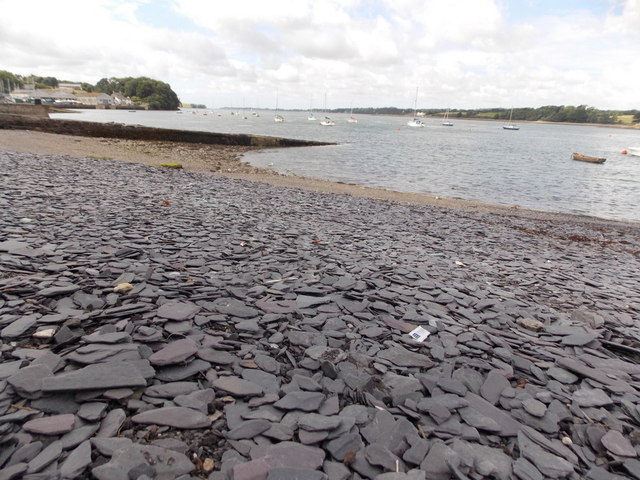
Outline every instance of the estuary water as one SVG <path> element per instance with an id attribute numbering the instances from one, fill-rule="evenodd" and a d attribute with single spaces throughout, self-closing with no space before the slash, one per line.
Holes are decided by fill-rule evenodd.
<path id="1" fill-rule="evenodd" d="M 79 114 L 51 114 L 53 118 L 119 123 L 214 132 L 255 134 L 337 143 L 330 146 L 265 150 L 245 155 L 244 160 L 255 166 L 274 169 L 279 172 L 400 191 L 518 206 L 527 208 L 624 220 L 640 221 L 640 158 L 619 153 L 630 146 L 640 146 L 640 131 L 602 127 L 553 124 L 521 124 L 518 131 L 503 130 L 500 122 L 452 119 L 454 126 L 443 126 L 439 119 L 425 119 L 426 128 L 406 127 L 407 117 L 357 115 L 358 124 L 347 122 L 348 114 L 330 114 L 336 126 L 326 127 L 318 125 L 324 114 L 316 112 L 317 121 L 307 121 L 307 112 L 280 112 L 285 118 L 285 123 L 274 123 L 274 111 L 257 111 L 257 116 L 248 110 L 207 110 L 185 110 L 181 113 L 145 111 L 82 110 Z M 572 151 L 608 159 L 604 164 L 592 164 L 570 160 Z"/>

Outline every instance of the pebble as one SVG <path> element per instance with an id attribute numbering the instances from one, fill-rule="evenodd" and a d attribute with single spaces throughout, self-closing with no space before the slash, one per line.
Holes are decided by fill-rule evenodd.
<path id="1" fill-rule="evenodd" d="M 636 344 L 640 331 L 632 320 L 640 315 L 639 271 L 640 229 L 636 224 L 567 217 L 550 223 L 536 219 L 536 212 L 493 213 L 401 204 L 290 189 L 184 171 L 168 171 L 134 164 L 0 151 L 0 168 L 5 174 L 1 196 L 0 239 L 0 478 L 92 478 L 330 479 L 575 478 L 598 479 L 640 475 L 636 451 L 639 389 Z M 421 343 L 409 335 L 418 325 L 430 333 Z M 33 335 L 50 328 L 53 334 Z"/>

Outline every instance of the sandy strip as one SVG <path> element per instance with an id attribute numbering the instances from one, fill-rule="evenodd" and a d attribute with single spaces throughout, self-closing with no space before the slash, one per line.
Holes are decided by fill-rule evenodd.
<path id="1" fill-rule="evenodd" d="M 501 205 L 459 199 L 455 199 L 366 187 L 352 184 L 339 183 L 291 175 L 282 175 L 271 170 L 257 168 L 241 161 L 242 154 L 257 148 L 252 147 L 211 145 L 83 137 L 22 130 L 0 130 L 0 149 L 10 151 L 65 155 L 101 159 L 105 158 L 150 165 L 162 163 L 180 163 L 185 169 L 276 185 L 329 193 L 344 194 L 358 197 L 378 199 L 410 204 L 425 204 L 467 211 L 477 211 L 548 221 L 568 221 L 598 225 L 636 223 L 601 219 L 593 217 L 573 215 L 520 208 L 515 206 Z"/>

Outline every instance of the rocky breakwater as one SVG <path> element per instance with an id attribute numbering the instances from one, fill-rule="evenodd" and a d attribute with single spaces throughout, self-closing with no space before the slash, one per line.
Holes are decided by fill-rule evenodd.
<path id="1" fill-rule="evenodd" d="M 0 479 L 306 479 L 605 479 L 640 478 L 638 327 L 640 305 L 638 225 L 601 222 L 551 221 L 405 205 L 295 190 L 195 173 L 89 159 L 1 152 L 0 163 Z"/>
<path id="2" fill-rule="evenodd" d="M 259 135 L 241 134 L 233 134 L 148 127 L 140 125 L 129 125 L 118 123 L 105 123 L 43 118 L 32 116 L 0 112 L 0 129 L 29 130 L 58 134 L 81 136 L 167 142 L 196 143 L 207 145 L 221 145 L 248 146 L 264 148 L 281 148 L 288 147 L 329 145 L 325 142 L 318 142 Z"/>

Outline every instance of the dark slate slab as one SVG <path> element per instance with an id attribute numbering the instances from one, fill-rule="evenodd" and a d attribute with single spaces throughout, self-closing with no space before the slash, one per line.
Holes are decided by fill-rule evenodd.
<path id="1" fill-rule="evenodd" d="M 229 376 L 221 376 L 212 382 L 213 388 L 220 390 L 234 396 L 241 397 L 246 397 L 261 396 L 264 392 L 263 388 L 257 384 L 237 377 Z"/>
<path id="2" fill-rule="evenodd" d="M 212 421 L 203 413 L 189 408 L 181 407 L 165 407 L 144 412 L 131 417 L 131 421 L 135 423 L 163 425 L 183 429 L 195 429 L 208 427 Z"/>
<path id="3" fill-rule="evenodd" d="M 51 377 L 47 377 L 42 380 L 42 391 L 46 392 L 87 390 L 116 388 L 121 387 L 139 387 L 146 386 L 147 382 L 136 367 L 127 362 L 111 362 L 99 363 L 87 366 L 75 371 L 64 373 Z"/>
<path id="4" fill-rule="evenodd" d="M 25 431 L 36 434 L 47 435 L 59 435 L 71 431 L 74 425 L 76 417 L 72 414 L 64 414 L 60 415 L 48 416 L 27 421 L 22 427 Z"/>
<path id="5" fill-rule="evenodd" d="M 190 357 L 196 354 L 198 347 L 192 340 L 186 338 L 171 342 L 158 351 L 152 354 L 148 359 L 151 364 L 157 366 L 163 366 L 181 363 Z"/>

